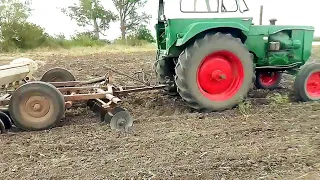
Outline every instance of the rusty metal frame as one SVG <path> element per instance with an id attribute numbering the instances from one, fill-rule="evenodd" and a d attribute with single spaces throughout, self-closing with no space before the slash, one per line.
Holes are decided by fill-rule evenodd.
<path id="1" fill-rule="evenodd" d="M 57 88 L 63 95 L 65 100 L 65 106 L 67 109 L 72 107 L 74 101 L 88 101 L 93 102 L 100 107 L 100 111 L 109 111 L 115 107 L 122 102 L 117 96 L 123 95 L 125 94 L 152 90 L 163 89 L 167 85 L 159 85 L 151 86 L 149 82 L 146 83 L 143 76 L 143 80 L 137 79 L 119 71 L 113 69 L 109 69 L 109 73 L 103 76 L 85 81 L 78 81 L 56 82 L 46 82 L 51 84 Z M 116 73 L 130 78 L 143 84 L 138 86 L 119 86 L 111 85 L 111 71 Z M 13 91 L 1 97 L 0 98 L 0 107 L 5 107 L 9 105 L 11 94 L 15 91 Z"/>

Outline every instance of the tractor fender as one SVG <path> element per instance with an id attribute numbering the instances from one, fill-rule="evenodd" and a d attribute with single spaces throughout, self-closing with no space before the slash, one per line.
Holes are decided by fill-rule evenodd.
<path id="1" fill-rule="evenodd" d="M 191 24 L 186 28 L 185 28 L 183 32 L 178 34 L 177 36 L 176 46 L 181 46 L 183 45 L 198 34 L 208 30 L 219 28 L 231 28 L 240 30 L 246 34 L 249 32 L 249 28 L 239 23 L 235 22 L 198 22 L 200 23 L 195 23 Z"/>

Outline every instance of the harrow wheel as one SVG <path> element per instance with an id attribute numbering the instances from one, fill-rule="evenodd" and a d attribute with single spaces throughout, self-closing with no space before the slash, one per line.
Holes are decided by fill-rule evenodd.
<path id="1" fill-rule="evenodd" d="M 295 78 L 294 87 L 295 94 L 299 100 L 306 101 L 315 101 L 320 100 L 320 63 L 311 63 L 305 65 L 301 67 L 301 69 Z"/>
<path id="2" fill-rule="evenodd" d="M 40 81 L 47 82 L 59 82 L 74 81 L 76 80 L 73 74 L 69 71 L 63 68 L 62 68 L 56 67 L 58 68 L 53 68 L 45 72 Z"/>
<path id="3" fill-rule="evenodd" d="M 229 34 L 215 33 L 217 34 L 207 34 L 204 38 L 195 40 L 194 44 L 186 48 L 181 54 L 175 69 L 176 73 L 175 80 L 180 96 L 186 101 L 188 105 L 194 109 L 205 111 L 219 111 L 235 107 L 242 99 L 246 97 L 248 92 L 251 87 L 252 81 L 254 74 L 254 67 L 251 55 L 239 38 L 235 38 Z"/>
<path id="4" fill-rule="evenodd" d="M 9 107 L 9 111 L 13 121 L 15 125 L 19 128 L 26 130 L 43 130 L 52 128 L 64 115 L 65 111 L 65 103 L 64 98 L 60 91 L 50 84 L 45 82 L 37 81 L 27 83 L 19 87 L 13 94 L 10 100 Z"/>
<path id="5" fill-rule="evenodd" d="M 278 72 L 271 72 L 261 71 L 257 71 L 256 73 L 255 86 L 259 89 L 274 89 L 278 87 L 280 82 L 281 82 L 282 77 L 282 73 Z"/>
<path id="6" fill-rule="evenodd" d="M 111 129 L 123 130 L 127 130 L 129 128 L 133 125 L 133 119 L 131 115 L 124 109 L 120 107 L 115 107 L 111 112 L 107 112 L 104 117 L 105 123 L 110 124 Z"/>

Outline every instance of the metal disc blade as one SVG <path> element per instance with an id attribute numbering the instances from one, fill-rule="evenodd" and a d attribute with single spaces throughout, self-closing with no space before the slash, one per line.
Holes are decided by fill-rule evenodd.
<path id="1" fill-rule="evenodd" d="M 5 129 L 9 129 L 12 128 L 12 122 L 10 117 L 5 113 L 0 111 L 0 119 L 3 123 L 5 127 Z"/>
<path id="2" fill-rule="evenodd" d="M 92 100 L 88 100 L 86 104 L 90 109 L 91 109 L 94 104 L 94 101 Z"/>
<path id="3" fill-rule="evenodd" d="M 115 115 L 111 118 L 110 125 L 111 129 L 126 130 L 133 125 L 133 119 L 130 114 L 126 111 L 121 111 L 114 114 Z"/>
<path id="4" fill-rule="evenodd" d="M 113 116 L 117 113 L 122 111 L 126 111 L 126 110 L 120 107 L 115 107 L 115 108 L 110 111 L 111 112 L 106 112 L 105 117 L 104 115 L 104 119 L 105 123 L 110 124 L 110 122 Z"/>
<path id="5" fill-rule="evenodd" d="M 100 117 L 101 122 L 104 122 L 105 120 L 106 111 L 100 111 L 99 115 L 100 114 L 99 118 Z"/>
<path id="6" fill-rule="evenodd" d="M 0 134 L 2 134 L 6 133 L 6 128 L 2 120 L 0 118 Z"/>

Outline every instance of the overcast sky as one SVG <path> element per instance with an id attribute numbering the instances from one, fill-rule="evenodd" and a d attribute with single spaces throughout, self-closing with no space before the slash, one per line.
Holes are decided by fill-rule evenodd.
<path id="1" fill-rule="evenodd" d="M 254 17 L 254 23 L 258 25 L 259 19 L 259 13 L 260 5 L 264 5 L 264 12 L 263 23 L 268 24 L 270 18 L 278 18 L 277 24 L 286 25 L 310 25 L 316 27 L 315 35 L 320 37 L 320 21 L 316 20 L 318 13 L 319 7 L 314 4 L 315 0 L 294 1 L 290 0 L 246 0 L 249 7 L 250 11 L 241 16 Z M 75 22 L 73 22 L 57 8 L 66 7 L 73 4 L 74 0 L 33 0 L 32 8 L 34 9 L 32 16 L 29 21 L 33 22 L 45 28 L 46 32 L 52 35 L 62 33 L 66 35 L 67 37 L 75 33 L 76 30 L 81 31 L 82 29 L 78 27 Z M 157 0 L 149 0 L 145 8 L 146 12 L 152 15 L 152 19 L 149 26 L 154 35 L 154 24 L 156 23 L 157 13 Z M 179 0 L 167 0 L 166 8 L 166 12 L 171 15 L 180 12 L 179 7 Z M 114 39 L 120 36 L 119 23 L 112 23 L 111 27 L 107 33 L 108 34 L 107 39 Z M 112 10 L 115 10 L 112 4 L 112 0 L 101 0 L 104 2 L 105 6 Z M 236 17 L 238 14 L 229 13 L 228 16 Z M 211 17 L 222 17 L 216 14 L 212 14 Z"/>

